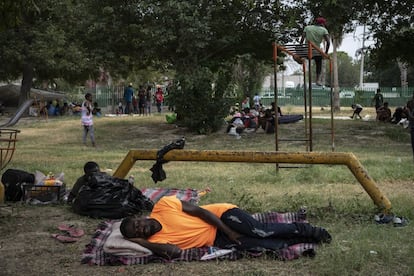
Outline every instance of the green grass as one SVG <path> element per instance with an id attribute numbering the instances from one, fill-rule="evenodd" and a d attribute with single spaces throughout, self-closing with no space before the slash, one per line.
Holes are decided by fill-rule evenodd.
<path id="1" fill-rule="evenodd" d="M 240 163 L 174 162 L 163 165 L 168 177 L 165 181 L 154 184 L 149 170 L 154 161 L 138 161 L 128 174 L 134 175 L 136 187 L 167 187 L 204 189 L 209 186 L 213 191 L 202 198 L 202 204 L 213 202 L 232 202 L 251 212 L 272 210 L 283 211 L 294 211 L 304 205 L 308 206 L 310 222 L 328 228 L 334 239 L 332 244 L 320 247 L 314 259 L 305 258 L 285 263 L 265 259 L 247 259 L 235 262 L 175 264 L 168 265 L 156 264 L 145 266 L 134 266 L 126 268 L 126 272 L 133 274 L 141 273 L 178 275 L 192 272 L 201 275 L 216 273 L 226 275 L 272 275 L 276 274 L 293 275 L 414 275 L 413 239 L 414 231 L 412 225 L 398 229 L 390 225 L 377 225 L 373 219 L 378 209 L 347 167 L 335 165 L 309 165 L 298 168 L 284 168 L 276 171 L 274 164 Z M 22 120 L 17 127 L 21 131 L 14 158 L 7 168 L 17 168 L 32 172 L 38 170 L 42 172 L 65 172 L 65 182 L 70 187 L 81 174 L 85 161 L 93 160 L 99 163 L 103 169 L 116 169 L 130 149 L 158 149 L 180 137 L 186 137 L 186 149 L 209 150 L 241 150 L 274 151 L 274 136 L 261 132 L 244 135 L 238 140 L 226 135 L 223 131 L 207 136 L 195 135 L 173 125 L 166 124 L 163 116 L 146 117 L 95 118 L 95 125 L 98 148 L 84 147 L 81 142 L 81 130 L 79 118 L 72 117 L 44 120 Z M 374 122 L 337 120 L 335 124 L 335 152 L 353 152 L 385 195 L 391 200 L 394 213 L 412 220 L 414 216 L 414 165 L 408 131 L 398 126 Z M 331 151 L 329 120 L 314 120 L 314 151 Z M 291 138 L 303 136 L 303 122 L 294 124 L 280 125 L 280 137 Z M 280 151 L 305 151 L 305 145 L 295 142 L 280 142 Z M 100 274 L 109 274 L 111 268 L 102 269 Z M 84 267 L 84 274 L 88 273 L 88 267 Z"/>

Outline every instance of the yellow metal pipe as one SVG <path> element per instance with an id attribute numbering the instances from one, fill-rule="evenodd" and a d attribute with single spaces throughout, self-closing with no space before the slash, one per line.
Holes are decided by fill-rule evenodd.
<path id="1" fill-rule="evenodd" d="M 169 161 L 191 161 L 214 162 L 236 162 L 259 163 L 277 163 L 308 164 L 315 164 L 346 165 L 350 170 L 377 206 L 388 212 L 391 208 L 391 203 L 386 196 L 382 193 L 368 173 L 353 153 L 329 152 L 269 152 L 247 151 L 236 151 L 192 150 L 172 150 L 164 155 L 164 160 Z M 132 167 L 137 160 L 156 160 L 157 150 L 130 150 L 113 175 L 120 178 L 125 178 Z"/>

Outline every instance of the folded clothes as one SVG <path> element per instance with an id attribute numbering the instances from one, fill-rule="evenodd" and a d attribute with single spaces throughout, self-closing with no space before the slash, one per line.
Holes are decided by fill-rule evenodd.
<path id="1" fill-rule="evenodd" d="M 111 234 L 108 237 L 103 246 L 104 252 L 120 256 L 125 255 L 129 255 L 138 257 L 142 257 L 152 255 L 152 251 L 138 244 L 125 239 L 122 235 L 120 231 L 120 226 L 121 222 L 119 221 L 114 223 L 113 222 Z"/>

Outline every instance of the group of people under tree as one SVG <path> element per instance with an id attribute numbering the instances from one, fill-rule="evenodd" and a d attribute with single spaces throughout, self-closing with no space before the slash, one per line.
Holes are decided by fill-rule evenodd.
<path id="1" fill-rule="evenodd" d="M 407 101 L 406 106 L 400 106 L 396 108 L 393 115 L 388 102 L 384 102 L 384 98 L 382 94 L 380 89 L 378 88 L 371 102 L 374 104 L 377 116 L 376 115 L 376 120 L 382 122 L 389 122 L 395 124 L 405 124 L 402 122 L 407 122 L 407 126 L 410 130 L 411 142 L 413 154 L 414 159 L 414 91 L 411 99 Z M 354 113 L 351 117 L 352 119 L 356 115 L 362 118 L 359 114 L 362 110 L 362 106 L 358 105 L 361 108 L 357 108 L 357 105 L 353 105 Z"/>
<path id="2" fill-rule="evenodd" d="M 234 113 L 232 118 L 228 123 L 227 129 L 227 133 L 231 134 L 236 136 L 242 133 L 244 130 L 249 129 L 255 132 L 261 127 L 264 131 L 264 132 L 269 134 L 274 133 L 275 127 L 276 111 L 275 104 L 276 103 L 272 102 L 270 108 L 263 106 L 260 101 L 256 104 L 254 109 L 250 108 L 245 101 L 250 97 L 246 97 L 246 98 L 242 103 L 243 110 L 239 113 L 238 111 Z M 278 105 L 277 110 L 277 116 L 279 117 L 283 116 L 282 112 L 280 107 Z"/>
<path id="3" fill-rule="evenodd" d="M 375 107 L 376 113 L 376 120 L 382 122 L 390 122 L 396 124 L 398 124 L 402 119 L 407 118 L 406 111 L 403 111 L 407 108 L 405 107 L 397 107 L 394 113 L 393 114 L 389 106 L 389 103 L 385 101 L 380 89 L 378 88 L 371 102 L 372 104 L 373 102 Z"/>
<path id="4" fill-rule="evenodd" d="M 132 114 L 147 115 L 151 115 L 151 107 L 154 101 L 156 105 L 158 113 L 161 113 L 164 100 L 164 94 L 162 89 L 159 85 L 156 91 L 153 95 L 152 90 L 152 86 L 148 85 L 146 88 L 142 85 L 139 86 L 137 93 L 135 91 L 131 82 L 126 88 L 125 86 L 124 92 L 123 99 L 125 103 L 125 110 L 120 102 L 117 113 Z"/>
<path id="5" fill-rule="evenodd" d="M 406 111 L 406 107 L 397 107 L 393 114 L 391 110 L 388 102 L 384 101 L 384 98 L 381 92 L 380 88 L 378 88 L 374 96 L 371 101 L 375 108 L 376 116 L 376 120 L 380 122 L 390 122 L 396 124 L 400 123 L 402 119 L 407 119 Z M 352 119 L 357 118 L 362 119 L 360 113 L 362 112 L 363 108 L 361 104 L 356 103 L 351 105 L 352 110 L 353 108 L 353 114 L 349 117 Z"/>

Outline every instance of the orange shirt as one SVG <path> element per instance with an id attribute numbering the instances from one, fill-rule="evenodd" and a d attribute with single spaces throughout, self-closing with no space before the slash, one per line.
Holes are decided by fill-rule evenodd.
<path id="1" fill-rule="evenodd" d="M 182 249 L 184 249 L 207 246 L 213 246 L 216 235 L 217 228 L 197 217 L 188 214 L 182 211 L 182 206 L 181 201 L 174 196 L 166 196 L 162 198 L 155 204 L 150 217 L 155 219 L 161 223 L 162 229 L 148 239 L 150 242 L 159 243 L 168 243 L 173 244 Z M 220 218 L 223 213 L 228 210 L 237 207 L 236 205 L 224 203 L 212 204 L 200 206 L 200 207 L 208 210 Z"/>

